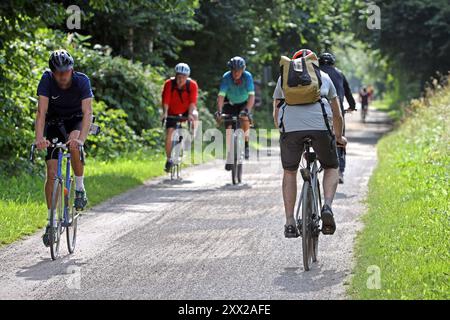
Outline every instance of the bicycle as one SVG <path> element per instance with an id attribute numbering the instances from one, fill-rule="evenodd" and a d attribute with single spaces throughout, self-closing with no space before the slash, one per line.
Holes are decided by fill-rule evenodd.
<path id="1" fill-rule="evenodd" d="M 232 181 L 233 185 L 242 183 L 242 177 L 244 157 L 245 150 L 244 141 L 244 132 L 240 128 L 240 122 L 241 120 L 239 116 L 222 113 L 220 117 L 226 121 L 224 122 L 232 122 L 232 127 L 233 133 L 231 139 L 230 152 L 232 152 L 231 156 L 233 157 L 232 170 L 231 169 Z M 230 161 L 229 160 L 228 156 L 226 161 Z"/>
<path id="2" fill-rule="evenodd" d="M 164 119 L 163 123 L 163 127 L 165 127 L 165 122 L 169 119 L 176 121 L 176 126 L 172 138 L 171 155 L 171 159 L 173 163 L 170 172 L 171 180 L 177 179 L 181 179 L 181 171 L 184 152 L 184 146 L 183 141 L 185 141 L 182 132 L 182 124 L 184 121 L 188 121 L 188 127 L 191 128 L 190 123 L 188 118 L 181 115 L 176 116 L 168 116 Z"/>
<path id="3" fill-rule="evenodd" d="M 60 243 L 62 234 L 66 231 L 67 244 L 70 255 L 75 251 L 77 231 L 77 225 L 80 212 L 76 210 L 73 204 L 75 197 L 74 179 L 71 170 L 71 155 L 68 151 L 68 146 L 64 143 L 58 142 L 56 137 L 50 146 L 54 148 L 53 152 L 58 151 L 57 174 L 56 172 L 51 200 L 51 207 L 49 235 L 49 245 L 52 260 L 56 260 L 59 256 Z M 30 161 L 34 163 L 34 154 L 36 149 L 36 145 L 32 143 L 30 154 Z M 84 166 L 84 150 L 83 146 L 79 146 L 80 155 L 80 159 Z M 62 170 L 63 160 L 66 159 L 66 171 L 64 176 Z"/>
<path id="4" fill-rule="evenodd" d="M 303 156 L 307 164 L 299 170 L 304 181 L 300 196 L 296 213 L 296 220 L 298 229 L 302 238 L 302 249 L 304 270 L 309 272 L 312 263 L 317 262 L 319 237 L 320 231 L 320 211 L 322 207 L 322 200 L 320 190 L 319 174 L 324 169 L 319 166 L 318 160 L 316 154 L 312 149 L 311 138 L 306 138 L 303 143 Z M 300 208 L 301 210 L 301 217 L 300 216 Z"/>

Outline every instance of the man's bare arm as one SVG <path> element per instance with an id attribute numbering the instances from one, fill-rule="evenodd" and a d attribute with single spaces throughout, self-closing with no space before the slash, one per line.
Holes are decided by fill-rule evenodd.
<path id="1" fill-rule="evenodd" d="M 278 117 L 279 110 L 278 106 L 282 100 L 276 99 L 274 100 L 273 101 L 273 116 L 274 124 L 276 128 L 279 128 Z"/>
<path id="2" fill-rule="evenodd" d="M 339 101 L 337 97 L 335 97 L 330 101 L 333 115 L 333 125 L 334 131 L 336 138 L 337 143 L 340 144 L 344 145 L 346 144 L 346 140 L 343 136 L 343 115 L 342 117 Z"/>
<path id="3" fill-rule="evenodd" d="M 217 99 L 217 108 L 219 113 L 221 113 L 223 108 L 224 104 L 225 97 L 221 95 L 219 95 Z"/>
<path id="4" fill-rule="evenodd" d="M 255 96 L 256 95 L 252 94 L 250 95 L 249 95 L 246 107 L 250 113 L 250 111 L 251 111 L 255 103 Z"/>
<path id="5" fill-rule="evenodd" d="M 36 114 L 35 129 L 35 143 L 38 149 L 42 149 L 48 146 L 49 143 L 44 137 L 45 120 L 48 109 L 49 100 L 48 97 L 43 96 L 39 96 L 38 102 L 38 106 Z"/>
<path id="6" fill-rule="evenodd" d="M 82 127 L 80 132 L 79 139 L 83 144 L 86 140 L 90 130 L 90 128 L 92 121 L 93 110 L 92 109 L 92 98 L 88 98 L 83 100 L 82 101 L 82 113 L 83 111 Z"/>

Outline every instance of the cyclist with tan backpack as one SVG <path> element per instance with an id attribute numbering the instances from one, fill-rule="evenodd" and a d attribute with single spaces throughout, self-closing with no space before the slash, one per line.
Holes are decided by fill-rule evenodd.
<path id="1" fill-rule="evenodd" d="M 303 49 L 296 52 L 292 59 L 282 57 L 280 63 L 281 72 L 273 95 L 274 121 L 281 133 L 280 138 L 281 160 L 284 171 L 282 187 L 286 218 L 284 234 L 288 238 L 294 238 L 300 236 L 294 217 L 294 210 L 297 194 L 297 173 L 302 155 L 303 141 L 307 138 L 311 139 L 312 146 L 324 171 L 323 184 L 325 203 L 321 210 L 322 230 L 323 234 L 333 234 L 336 228 L 332 208 L 332 204 L 338 184 L 338 171 L 339 163 L 337 153 L 336 144 L 345 146 L 347 141 L 343 135 L 343 119 L 336 90 L 329 76 L 320 70 L 316 54 L 309 49 Z"/>

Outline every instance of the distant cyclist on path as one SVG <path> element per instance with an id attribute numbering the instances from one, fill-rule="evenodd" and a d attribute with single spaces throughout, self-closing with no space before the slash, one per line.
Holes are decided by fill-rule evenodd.
<path id="1" fill-rule="evenodd" d="M 359 101 L 361 104 L 361 112 L 365 113 L 366 117 L 367 116 L 369 105 L 370 98 L 370 94 L 367 88 L 368 87 L 364 87 L 360 90 L 359 95 Z"/>
<path id="2" fill-rule="evenodd" d="M 249 143 L 250 115 L 255 102 L 255 89 L 252 74 L 246 70 L 246 62 L 242 57 L 236 56 L 229 60 L 228 65 L 230 71 L 226 72 L 223 76 L 220 84 L 220 88 L 217 101 L 217 105 L 216 120 L 219 121 L 222 113 L 228 114 L 234 116 L 239 116 L 241 120 L 241 127 L 245 134 L 245 159 L 249 159 Z M 231 141 L 231 133 L 232 123 L 225 122 L 228 151 Z M 232 170 L 232 166 L 231 161 L 228 161 L 229 154 L 228 153 L 225 168 L 228 171 Z"/>
<path id="3" fill-rule="evenodd" d="M 196 81 L 190 78 L 191 68 L 185 63 L 180 63 L 175 66 L 175 77 L 169 79 L 165 82 L 162 94 L 162 99 L 163 109 L 162 118 L 163 120 L 170 116 L 178 116 L 180 115 L 189 119 L 193 127 L 193 133 L 196 129 L 198 120 L 197 102 L 198 96 L 198 86 Z M 165 166 L 165 171 L 170 172 L 173 162 L 171 158 L 172 138 L 177 122 L 172 119 L 167 119 L 166 124 L 166 130 L 165 147 L 167 160 Z"/>

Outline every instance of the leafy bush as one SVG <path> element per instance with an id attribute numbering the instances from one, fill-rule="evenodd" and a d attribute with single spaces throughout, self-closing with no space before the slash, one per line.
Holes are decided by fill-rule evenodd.
<path id="1" fill-rule="evenodd" d="M 29 146 L 34 139 L 34 130 L 33 125 L 36 106 L 36 89 L 43 71 L 47 68 L 49 51 L 65 46 L 76 58 L 76 69 L 87 74 L 91 79 L 95 96 L 94 111 L 102 128 L 102 134 L 97 137 L 90 137 L 90 154 L 104 158 L 117 157 L 120 153 L 145 146 L 157 147 L 161 134 L 158 110 L 160 102 L 159 92 L 163 79 L 156 69 L 118 57 L 113 58 L 100 50 L 89 49 L 72 35 L 68 38 L 62 33 L 43 28 L 37 30 L 31 38 L 12 40 L 6 48 L 0 48 L 0 61 L 5 62 L 11 61 L 15 63 L 0 63 L 0 103 L 2 107 L 0 111 L 0 167 L 4 172 L 13 173 L 22 170 L 28 166 L 27 161 Z"/>
<path id="2" fill-rule="evenodd" d="M 141 133 L 143 129 L 154 128 L 160 125 L 159 117 L 160 99 L 160 92 L 163 82 L 163 77 L 159 74 L 158 70 L 149 66 L 144 66 L 139 62 L 135 62 L 119 57 L 110 57 L 101 46 L 96 46 L 96 50 L 89 49 L 83 46 L 79 46 L 73 52 L 76 62 L 76 69 L 88 75 L 91 80 L 96 99 L 104 101 L 109 108 L 122 109 L 127 113 L 128 117 L 127 122 L 136 132 Z"/>

